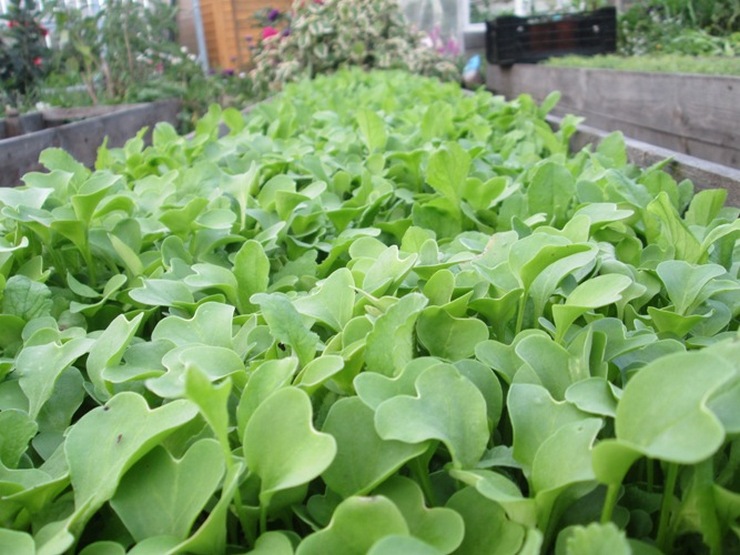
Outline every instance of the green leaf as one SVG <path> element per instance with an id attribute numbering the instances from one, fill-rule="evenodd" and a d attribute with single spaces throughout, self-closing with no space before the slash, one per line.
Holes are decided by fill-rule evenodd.
<path id="1" fill-rule="evenodd" d="M 564 529 L 558 538 L 555 555 L 632 555 L 632 550 L 624 532 L 618 529 L 614 523 L 610 522 L 605 524 L 592 523 L 587 526 L 576 526 Z"/>
<path id="2" fill-rule="evenodd" d="M 220 446 L 214 440 L 202 439 L 193 444 L 181 459 L 175 460 L 163 447 L 157 446 L 126 473 L 110 503 L 136 541 L 159 535 L 166 535 L 182 540 L 187 537 L 196 519 L 222 480 L 225 469 L 223 454 Z"/>
<path id="3" fill-rule="evenodd" d="M 373 492 L 388 498 L 398 507 L 405 519 L 411 535 L 434 547 L 444 554 L 451 553 L 461 544 L 464 534 L 464 525 L 463 518 L 452 509 L 439 507 L 433 508 L 426 508 L 424 501 L 424 497 L 420 487 L 411 479 L 400 476 L 393 476 Z"/>
<path id="4" fill-rule="evenodd" d="M 230 509 L 242 476 L 244 469 L 243 463 L 237 463 L 228 469 L 223 481 L 221 496 L 203 524 L 199 527 L 197 531 L 182 543 L 168 551 L 168 555 L 174 555 L 178 553 L 192 553 L 196 555 L 210 555 L 214 553 L 226 553 L 227 529 L 227 520 L 230 514 Z"/>
<path id="5" fill-rule="evenodd" d="M 667 294 L 672 303 L 676 313 L 683 316 L 687 316 L 695 310 L 697 302 L 700 298 L 701 292 L 708 283 L 726 272 L 723 267 L 715 264 L 708 264 L 698 265 L 679 260 L 662 261 L 655 270 L 664 285 Z"/>
<path id="6" fill-rule="evenodd" d="M 346 498 L 355 495 L 365 495 L 390 476 L 409 460 L 422 454 L 427 448 L 427 443 L 410 444 L 392 440 L 383 440 L 376 431 L 374 425 L 374 412 L 357 397 L 340 399 L 330 409 L 323 427 L 324 432 L 330 434 L 335 438 L 337 446 L 336 456 L 331 464 L 321 475 L 328 487 Z"/>
<path id="7" fill-rule="evenodd" d="M 0 545 L 2 545 L 4 550 L 15 555 L 36 555 L 36 550 L 34 540 L 32 536 L 24 532 L 3 528 L 5 529 L 0 529 Z"/>
<path id="8" fill-rule="evenodd" d="M 294 306 L 298 312 L 321 322 L 336 332 L 340 332 L 351 318 L 353 314 L 355 297 L 354 282 L 351 271 L 343 268 L 334 272 L 321 283 L 317 290 L 308 295 L 299 298 L 294 301 Z"/>
<path id="9" fill-rule="evenodd" d="M 289 299 L 284 294 L 266 294 L 262 293 L 252 296 L 251 301 L 259 305 L 272 334 L 277 340 L 292 348 L 302 365 L 305 365 L 314 358 L 319 342 L 319 337 L 308 329 L 302 322 L 299 313 Z"/>
<path id="10" fill-rule="evenodd" d="M 443 442 L 450 452 L 454 467 L 459 468 L 471 468 L 479 461 L 484 452 L 489 438 L 486 402 L 479 390 L 453 367 L 440 365 L 427 369 L 416 380 L 417 397 L 404 395 L 396 396 L 380 404 L 375 413 L 375 426 L 381 438 L 388 440 L 397 440 L 413 444 L 435 439 Z"/>
<path id="11" fill-rule="evenodd" d="M 107 368 L 117 366 L 121 361 L 124 352 L 132 340 L 143 318 L 143 314 L 139 314 L 130 321 L 130 323 L 123 314 L 114 319 L 102 334 L 96 339 L 89 352 L 86 364 L 87 373 L 98 395 L 105 401 L 111 397 L 111 389 L 105 382 L 103 378 L 103 371 Z"/>
<path id="12" fill-rule="evenodd" d="M 275 531 L 269 531 L 262 534 L 257 538 L 254 549 L 247 552 L 245 555 L 293 555 L 294 551 L 293 546 L 289 538 L 283 533 Z"/>
<path id="13" fill-rule="evenodd" d="M 266 507 L 277 492 L 305 484 L 319 475 L 327 469 L 335 457 L 337 449 L 336 442 L 332 436 L 315 430 L 312 423 L 313 413 L 310 399 L 307 394 L 291 386 L 279 389 L 258 406 L 246 425 L 243 438 L 245 458 L 248 468 L 260 478 L 260 503 Z"/>
<path id="14" fill-rule="evenodd" d="M 50 343 L 26 347 L 19 353 L 16 363 L 17 372 L 20 376 L 19 381 L 21 388 L 29 399 L 29 414 L 32 418 L 36 418 L 44 404 L 48 401 L 52 394 L 56 381 L 63 371 L 89 351 L 94 341 L 85 337 L 79 337 L 60 345 L 56 343 Z"/>
<path id="15" fill-rule="evenodd" d="M 71 481 L 75 496 L 75 512 L 70 523 L 81 527 L 94 512 L 113 496 L 124 473 L 164 438 L 178 428 L 193 419 L 197 413 L 196 407 L 187 401 L 175 401 L 151 411 L 141 396 L 132 392 L 116 394 L 108 403 L 85 414 L 70 430 L 64 445 L 64 451 L 68 462 Z"/>
<path id="16" fill-rule="evenodd" d="M 702 261 L 704 254 L 700 243 L 687 227 L 685 223 L 679 216 L 665 192 L 661 192 L 646 208 L 646 234 L 649 242 L 664 247 L 675 249 L 676 259 L 694 263 Z"/>
<path id="17" fill-rule="evenodd" d="M 442 308 L 432 306 L 422 311 L 417 324 L 417 332 L 420 343 L 434 356 L 453 361 L 469 358 L 473 355 L 476 345 L 489 339 L 488 328 L 483 321 L 473 318 L 455 318 Z"/>
<path id="18" fill-rule="evenodd" d="M 509 390 L 507 406 L 510 414 L 514 436 L 513 447 L 514 458 L 524 466 L 525 470 L 531 469 L 538 451 L 544 442 L 563 426 L 585 420 L 587 416 L 569 403 L 555 401 L 546 389 L 538 385 L 526 384 L 513 384 Z"/>
<path id="19" fill-rule="evenodd" d="M 384 537 L 376 542 L 368 552 L 368 555 L 395 555 L 401 553 L 405 555 L 441 555 L 443 552 L 420 540 L 410 536 L 392 535 Z"/>
<path id="20" fill-rule="evenodd" d="M 576 319 L 590 310 L 603 307 L 618 302 L 622 297 L 622 293 L 634 282 L 627 276 L 619 274 L 605 274 L 585 281 L 575 288 L 567 298 L 565 304 L 552 306 L 553 316 L 557 330 L 557 341 L 562 340 L 567 330 Z"/>
<path id="21" fill-rule="evenodd" d="M 152 341 L 167 340 L 177 346 L 202 345 L 218 346 L 228 348 L 232 348 L 232 320 L 234 312 L 234 307 L 226 304 L 210 302 L 199 305 L 193 317 L 189 319 L 176 316 L 168 316 L 158 323 L 152 333 Z"/>
<path id="22" fill-rule="evenodd" d="M 692 225 L 709 226 L 718 215 L 724 204 L 727 197 L 727 189 L 708 189 L 696 193 L 692 200 L 686 213 L 685 218 L 687 225 Z"/>
<path id="23" fill-rule="evenodd" d="M 243 437 L 247 423 L 259 406 L 275 391 L 290 384 L 298 368 L 298 360 L 293 357 L 281 359 L 264 361 L 252 372 L 238 404 L 236 413 L 239 436 Z"/>
<path id="24" fill-rule="evenodd" d="M 224 451 L 225 456 L 230 456 L 231 449 L 228 441 L 229 425 L 228 401 L 231 391 L 231 381 L 228 377 L 218 385 L 212 383 L 208 376 L 196 366 L 192 365 L 187 367 L 185 375 L 185 393 L 192 402 L 198 406 L 201 414 L 213 431 Z"/>
<path id="25" fill-rule="evenodd" d="M 38 424 L 24 412 L 19 410 L 10 409 L 0 411 L 0 462 L 5 466 L 9 468 L 16 468 L 22 456 L 27 450 L 29 442 L 36 434 L 38 430 Z"/>
<path id="26" fill-rule="evenodd" d="M 734 376 L 735 370 L 727 360 L 710 352 L 702 351 L 672 354 L 662 357 L 642 368 L 627 384 L 618 405 L 615 423 L 616 438 L 646 456 L 680 464 L 695 464 L 714 454 L 723 443 L 725 436 L 724 428 L 716 416 L 706 408 L 709 398 Z"/>
<path id="27" fill-rule="evenodd" d="M 52 306 L 51 292 L 47 286 L 22 275 L 16 275 L 9 278 L 5 284 L 5 290 L 2 299 L 2 312 L 9 315 L 13 315 L 28 321 L 49 314 Z"/>
<path id="28" fill-rule="evenodd" d="M 270 262 L 261 244 L 253 240 L 245 242 L 234 257 L 233 273 L 237 283 L 238 307 L 240 313 L 246 313 L 253 312 L 256 307 L 249 301 L 253 294 L 266 292 L 269 282 Z"/>
<path id="29" fill-rule="evenodd" d="M 156 306 L 174 306 L 191 304 L 195 301 L 191 291 L 183 282 L 167 279 L 144 279 L 141 287 L 134 288 L 129 291 L 129 296 L 135 301 L 145 305 Z"/>
<path id="30" fill-rule="evenodd" d="M 448 501 L 446 506 L 454 510 L 462 516 L 465 524 L 465 533 L 463 541 L 455 553 L 462 555 L 513 555 L 518 553 L 524 541 L 525 529 L 522 525 L 508 519 L 506 514 L 500 505 L 483 496 L 471 487 L 467 487 L 455 493 Z"/>
<path id="31" fill-rule="evenodd" d="M 539 447 L 534 458 L 532 465 L 531 486 L 537 494 L 551 490 L 555 490 L 574 483 L 595 479 L 591 461 L 591 452 L 593 443 L 603 424 L 600 418 L 589 418 L 584 420 L 563 425 L 553 432 Z"/>
<path id="32" fill-rule="evenodd" d="M 411 293 L 404 296 L 388 308 L 386 312 L 376 320 L 373 329 L 367 336 L 365 359 L 368 370 L 390 376 L 396 375 L 412 360 L 414 352 L 414 344 L 413 331 L 416 320 L 428 301 L 421 293 Z"/>
<path id="33" fill-rule="evenodd" d="M 435 151 L 430 157 L 426 177 L 427 182 L 437 191 L 454 202 L 458 201 L 470 170 L 471 160 L 470 155 L 457 143 L 446 143 L 443 147 Z"/>
<path id="34" fill-rule="evenodd" d="M 379 151 L 385 147 L 387 141 L 387 137 L 385 123 L 381 117 L 371 110 L 362 109 L 357 111 L 355 118 L 356 118 L 361 134 L 363 141 L 370 152 Z"/>
<path id="35" fill-rule="evenodd" d="M 401 512 L 392 501 L 383 496 L 363 497 L 354 496 L 345 500 L 337 507 L 328 526 L 323 529 L 308 536 L 299 544 L 296 555 L 325 555 L 329 553 L 341 553 L 345 555 L 366 555 L 376 542 L 386 536 L 395 535 L 408 536 L 408 527 Z"/>
<path id="36" fill-rule="evenodd" d="M 575 181 L 572 174 L 563 165 L 553 162 L 548 162 L 539 167 L 534 174 L 527 190 L 527 198 L 531 214 L 546 213 L 549 224 L 560 227 L 565 224 L 567 215 L 575 193 Z"/>

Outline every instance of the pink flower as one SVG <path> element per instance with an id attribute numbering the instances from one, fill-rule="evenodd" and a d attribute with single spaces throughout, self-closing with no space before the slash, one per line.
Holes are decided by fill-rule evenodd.
<path id="1" fill-rule="evenodd" d="M 33 60 L 33 64 L 36 66 L 41 66 L 43 61 L 41 57 L 35 57 Z"/>
<path id="2" fill-rule="evenodd" d="M 277 35 L 279 34 L 279 31 L 273 27 L 269 26 L 262 28 L 262 39 L 264 40 Z"/>

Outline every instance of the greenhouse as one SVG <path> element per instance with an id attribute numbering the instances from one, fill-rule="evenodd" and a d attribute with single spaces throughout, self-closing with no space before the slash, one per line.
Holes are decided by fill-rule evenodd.
<path id="1" fill-rule="evenodd" d="M 740 7 L 735 0 L 294 0 L 0 0 L 0 555 L 449 555 L 718 555 L 740 553 Z"/>

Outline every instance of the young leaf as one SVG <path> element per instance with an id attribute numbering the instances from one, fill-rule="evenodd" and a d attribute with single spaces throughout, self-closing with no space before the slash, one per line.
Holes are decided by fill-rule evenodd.
<path id="1" fill-rule="evenodd" d="M 486 402 L 480 391 L 453 367 L 440 365 L 429 368 L 416 379 L 417 396 L 413 397 L 404 395 L 391 398 L 378 406 L 375 416 L 375 426 L 382 439 L 397 440 L 409 443 L 419 443 L 434 439 L 442 441 L 450 452 L 455 468 L 471 468 L 480 460 L 489 439 Z"/>
<path id="2" fill-rule="evenodd" d="M 642 368 L 627 384 L 618 405 L 615 423 L 616 437 L 646 456 L 680 464 L 695 464 L 714 454 L 724 441 L 725 431 L 720 421 L 706 406 L 709 398 L 734 376 L 735 370 L 728 360 L 709 352 L 686 352 L 662 357 Z"/>
<path id="3" fill-rule="evenodd" d="M 374 425 L 374 412 L 357 397 L 340 399 L 331 407 L 323 427 L 323 432 L 333 435 L 337 444 L 337 454 L 330 466 L 321 474 L 328 487 L 346 498 L 355 495 L 365 495 L 390 476 L 409 460 L 422 454 L 428 447 L 426 442 L 414 444 L 391 440 L 383 440 L 376 431 Z"/>
<path id="4" fill-rule="evenodd" d="M 240 313 L 250 313 L 256 308 L 250 301 L 251 296 L 257 293 L 262 293 L 266 291 L 269 283 L 270 262 L 262 246 L 259 242 L 252 240 L 245 242 L 235 256 L 234 260 L 233 273 L 237 283 L 238 307 Z"/>
<path id="5" fill-rule="evenodd" d="M 420 343 L 434 356 L 453 361 L 469 358 L 473 355 L 476 345 L 489 339 L 488 327 L 480 320 L 473 318 L 455 318 L 442 308 L 438 307 L 430 307 L 421 312 L 417 326 L 417 332 Z"/>
<path id="6" fill-rule="evenodd" d="M 123 475 L 131 466 L 174 430 L 193 419 L 197 413 L 197 408 L 188 401 L 174 401 L 155 410 L 150 410 L 142 396 L 132 392 L 116 394 L 105 406 L 94 409 L 83 416 L 70 430 L 64 445 L 64 450 L 69 466 L 70 477 L 75 494 L 75 512 L 70 520 L 74 530 L 78 529 L 114 494 Z"/>
<path id="7" fill-rule="evenodd" d="M 411 293 L 404 296 L 391 306 L 376 320 L 373 330 L 368 334 L 365 358 L 368 370 L 390 376 L 396 375 L 412 360 L 414 351 L 413 333 L 414 325 L 418 316 L 427 303 L 426 297 L 419 293 Z"/>
<path id="8" fill-rule="evenodd" d="M 467 487 L 457 492 L 448 500 L 446 507 L 454 510 L 462 516 L 465 524 L 465 533 L 463 541 L 456 552 L 462 555 L 498 555 L 518 553 L 524 541 L 525 527 L 509 519 L 500 505 L 483 496 L 472 487 Z"/>
<path id="9" fill-rule="evenodd" d="M 308 329 L 302 322 L 300 316 L 295 307 L 285 295 L 279 294 L 267 294 L 261 293 L 251 297 L 251 301 L 260 306 L 263 315 L 275 339 L 291 347 L 303 366 L 314 358 L 319 342 L 319 337 Z"/>
<path id="10" fill-rule="evenodd" d="M 337 449 L 336 442 L 332 436 L 315 430 L 312 423 L 313 413 L 310 399 L 307 394 L 296 388 L 289 386 L 278 390 L 259 405 L 246 425 L 243 438 L 245 458 L 248 468 L 260 478 L 260 503 L 265 506 L 269 505 L 270 500 L 277 492 L 305 484 L 319 475 L 327 469 L 335 457 Z"/>
<path id="11" fill-rule="evenodd" d="M 159 535 L 167 535 L 182 541 L 187 537 L 194 522 L 222 480 L 225 468 L 223 453 L 218 443 L 210 439 L 202 439 L 193 444 L 181 459 L 176 460 L 161 446 L 156 447 L 136 464 L 123 478 L 120 485 L 110 503 L 136 541 Z"/>
<path id="12" fill-rule="evenodd" d="M 369 152 L 380 151 L 386 146 L 387 139 L 385 123 L 381 117 L 371 110 L 364 109 L 357 111 L 356 118 L 361 134 L 362 138 Z"/>
<path id="13" fill-rule="evenodd" d="M 393 535 L 408 536 L 409 530 L 403 515 L 393 502 L 383 496 L 363 497 L 353 496 L 342 502 L 336 509 L 328 526 L 323 529 L 308 536 L 299 544 L 296 555 L 324 555 L 330 553 L 342 553 L 346 555 L 366 555 L 376 542 L 386 536 Z"/>
<path id="14" fill-rule="evenodd" d="M 444 554 L 452 553 L 462 542 L 464 534 L 464 523 L 462 517 L 452 509 L 439 507 L 429 508 L 425 507 L 424 497 L 420 487 L 413 480 L 400 476 L 394 476 L 377 488 L 374 493 L 388 498 L 398 507 L 405 519 L 411 535 L 434 547 Z"/>
<path id="15" fill-rule="evenodd" d="M 431 155 L 428 166 L 426 177 L 427 181 L 433 188 L 444 196 L 457 203 L 469 173 L 471 162 L 470 155 L 457 143 L 451 142 L 446 144 Z"/>

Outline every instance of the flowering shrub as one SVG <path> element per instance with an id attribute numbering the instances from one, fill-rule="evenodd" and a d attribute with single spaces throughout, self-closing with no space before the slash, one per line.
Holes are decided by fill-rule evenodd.
<path id="1" fill-rule="evenodd" d="M 3 95 L 10 104 L 17 104 L 20 98 L 32 92 L 35 86 L 45 73 L 46 59 L 49 53 L 44 40 L 48 32 L 39 22 L 40 15 L 33 0 L 11 0 L 8 7 L 8 12 L 0 16 L 7 24 L 0 27 L 0 83 Z"/>
<path id="2" fill-rule="evenodd" d="M 459 71 L 453 60 L 443 55 L 450 52 L 429 43 L 428 38 L 410 28 L 395 0 L 336 0 L 312 1 L 296 0 L 292 7 L 288 26 L 281 28 L 285 15 L 268 10 L 258 15 L 266 24 L 263 28 L 262 39 L 255 47 L 253 60 L 255 65 L 251 75 L 256 92 L 263 93 L 281 89 L 284 83 L 333 71 L 345 65 L 357 65 L 365 68 L 404 69 L 414 73 L 438 77 L 447 80 L 459 80 Z"/>

